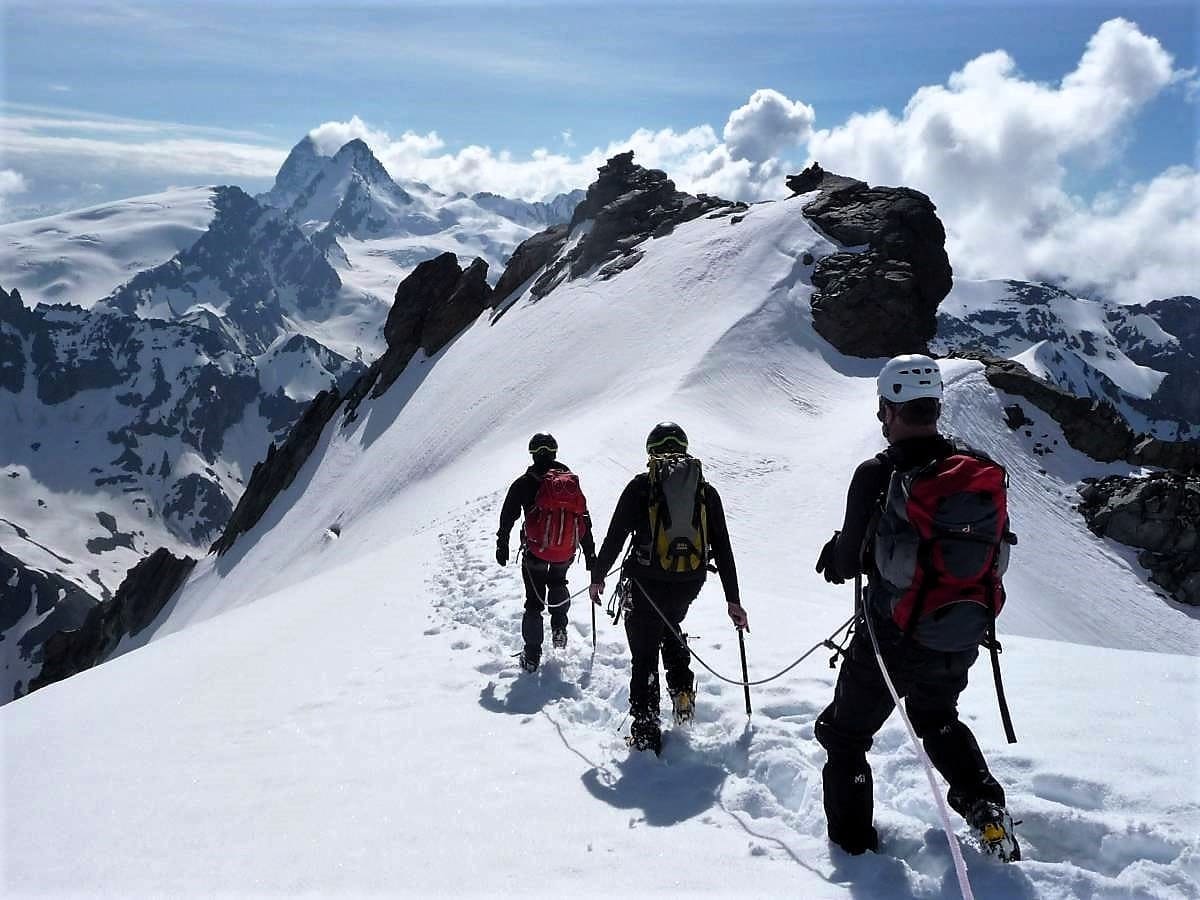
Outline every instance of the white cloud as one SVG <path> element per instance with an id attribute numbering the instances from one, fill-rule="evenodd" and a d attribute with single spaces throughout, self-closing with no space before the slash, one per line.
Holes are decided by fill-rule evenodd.
<path id="1" fill-rule="evenodd" d="M 28 184 L 23 174 L 11 169 L 0 169 L 0 214 L 4 211 L 7 204 L 8 195 L 26 192 L 28 188 Z"/>
<path id="2" fill-rule="evenodd" d="M 1087 202 L 1067 192 L 1066 177 L 1074 167 L 1097 167 L 1118 157 L 1127 128 L 1140 110 L 1180 76 L 1168 51 L 1124 18 L 1104 22 L 1089 42 L 1076 68 L 1054 86 L 1024 78 L 1007 52 L 982 54 L 951 75 L 946 85 L 919 88 L 898 118 L 882 110 L 852 117 L 843 125 L 813 133 L 808 150 L 826 168 L 879 184 L 906 185 L 930 194 L 947 229 L 950 258 L 958 274 L 980 276 L 1055 277 L 1076 289 L 1101 288 L 1121 300 L 1146 299 L 1148 286 L 1171 293 L 1196 291 L 1196 232 L 1182 230 L 1195 220 L 1195 170 L 1185 167 L 1162 174 L 1152 182 Z"/>
<path id="3" fill-rule="evenodd" d="M 8 194 L 24 192 L 29 188 L 23 175 L 16 171 L 11 169 L 4 169 L 0 171 L 0 197 Z"/>
<path id="4" fill-rule="evenodd" d="M 585 151 L 569 129 L 554 137 L 555 147 L 519 154 L 478 143 L 450 150 L 438 132 L 391 134 L 356 117 L 321 124 L 310 132 L 321 153 L 331 154 L 351 139 L 364 139 L 396 179 L 423 181 L 442 191 L 472 193 L 483 190 L 526 199 L 540 199 L 592 183 L 597 168 L 613 154 L 632 149 L 639 164 L 666 171 L 680 189 L 751 201 L 785 196 L 784 176 L 807 156 L 832 170 L 877 184 L 906 185 L 930 194 L 946 227 L 952 264 L 960 275 L 1054 278 L 1077 290 L 1099 290 L 1123 300 L 1197 291 L 1197 173 L 1194 166 L 1175 167 L 1142 184 L 1124 185 L 1090 201 L 1070 194 L 1069 176 L 1096 173 L 1121 162 L 1135 118 L 1148 103 L 1174 85 L 1182 96 L 1196 90 L 1196 72 L 1180 69 L 1159 42 L 1125 19 L 1114 19 L 1099 26 L 1074 69 L 1054 85 L 1023 77 L 1013 57 L 1001 49 L 971 59 L 943 83 L 917 89 L 899 115 L 882 109 L 854 115 L 836 127 L 814 131 L 815 113 L 811 106 L 770 89 L 759 89 L 729 115 L 720 132 L 708 123 L 685 129 L 638 128 L 626 137 Z M 134 183 L 136 179 L 233 181 L 257 190 L 268 185 L 285 156 L 262 135 L 10 104 L 0 122 L 0 154 L 38 185 L 76 179 L 75 198 L 86 184 Z"/>
<path id="5" fill-rule="evenodd" d="M 776 90 L 761 89 L 754 92 L 746 104 L 731 113 L 723 130 L 723 138 L 732 158 L 764 163 L 810 138 L 815 117 L 813 108 L 803 103 L 791 100 Z"/>

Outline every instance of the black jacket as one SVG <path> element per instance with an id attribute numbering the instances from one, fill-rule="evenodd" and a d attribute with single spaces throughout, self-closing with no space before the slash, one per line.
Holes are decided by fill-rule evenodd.
<path id="1" fill-rule="evenodd" d="M 837 575 L 847 580 L 864 571 L 869 576 L 865 604 L 888 629 L 892 628 L 891 606 L 893 599 L 875 569 L 870 546 L 876 516 L 881 512 L 882 502 L 893 472 L 913 469 L 956 452 L 955 446 L 944 436 L 933 435 L 906 439 L 893 444 L 883 453 L 860 464 L 853 477 L 848 492 L 846 514 L 836 548 L 834 563 Z M 951 604 L 932 615 L 921 618 L 912 634 L 918 644 L 935 651 L 956 652 L 975 647 L 984 634 L 989 614 L 982 606 L 970 603 Z"/>
<path id="2" fill-rule="evenodd" d="M 545 464 L 533 464 L 511 484 L 501 509 L 499 528 L 497 534 L 497 543 L 507 548 L 511 531 L 520 515 L 527 515 L 533 506 L 542 477 L 549 471 L 571 471 L 566 465 L 555 460 Z M 589 512 L 583 515 L 584 531 L 580 538 L 580 544 L 589 567 L 596 554 L 591 522 Z"/>
<path id="3" fill-rule="evenodd" d="M 857 574 L 870 572 L 870 548 L 865 546 L 876 515 L 880 510 L 883 496 L 889 485 L 893 471 L 912 469 L 951 454 L 954 446 L 941 434 L 904 439 L 890 446 L 886 451 L 863 462 L 857 467 L 848 490 L 844 520 L 836 547 L 835 560 L 836 574 L 843 579 L 851 579 Z"/>
<path id="4" fill-rule="evenodd" d="M 640 473 L 629 482 L 620 496 L 604 541 L 591 569 L 593 583 L 602 582 L 615 562 L 631 533 L 634 547 L 650 543 L 649 473 Z M 717 567 L 726 599 L 729 603 L 740 604 L 737 575 L 722 502 L 719 494 L 711 484 L 705 482 L 707 533 L 711 556 Z M 623 570 L 634 577 L 662 580 L 705 580 L 708 571 L 703 568 L 693 573 L 668 573 L 640 564 L 631 555 Z"/>

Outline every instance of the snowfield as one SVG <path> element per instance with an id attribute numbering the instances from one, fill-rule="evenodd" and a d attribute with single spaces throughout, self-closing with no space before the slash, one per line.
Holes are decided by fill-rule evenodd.
<path id="1" fill-rule="evenodd" d="M 832 249 L 799 215 L 800 199 L 754 206 L 740 224 L 702 218 L 646 245 L 643 261 L 608 282 L 585 277 L 475 323 L 432 359 L 417 358 L 383 397 L 363 403 L 353 423 L 336 416 L 293 485 L 224 558 L 205 558 L 153 627 L 119 658 L 0 709 L 5 765 L 3 885 L 6 895 L 207 896 L 317 895 L 955 897 L 959 891 L 932 797 L 898 717 L 883 727 L 871 754 L 883 853 L 850 859 L 825 841 L 815 717 L 830 699 L 835 675 L 824 649 L 783 678 L 753 690 L 754 715 L 747 721 L 741 690 L 698 669 L 698 719 L 688 731 L 668 731 L 663 758 L 629 753 L 622 740 L 629 664 L 623 636 L 600 612 L 595 654 L 587 599 L 575 600 L 569 646 L 529 676 L 516 669 L 522 599 L 519 571 L 494 563 L 494 534 L 504 489 L 525 466 L 528 434 L 549 429 L 580 478 L 601 533 L 623 485 L 644 463 L 644 434 L 660 418 L 680 421 L 725 503 L 751 630 L 747 643 L 751 679 L 776 673 L 850 615 L 851 589 L 827 585 L 812 569 L 818 549 L 840 523 L 846 486 L 857 463 L 883 446 L 874 414 L 874 362 L 842 357 L 811 330 L 807 252 L 819 257 Z M 1032 407 L 1030 437 L 1002 425 L 1002 405 L 974 362 L 947 363 L 947 427 L 1009 466 L 1015 547 L 1001 629 L 1005 678 L 1020 744 L 1005 745 L 985 658 L 960 704 L 1022 824 L 1025 862 L 1004 867 L 963 846 L 976 897 L 1200 897 L 1200 622 L 1149 588 L 1131 552 L 1091 535 L 1071 505 L 1079 478 L 1130 469 L 1087 461 Z M 737 641 L 713 579 L 685 622 L 695 651 L 723 675 L 738 671 Z M 572 591 L 586 585 L 582 565 L 572 571 Z"/>
<path id="2" fill-rule="evenodd" d="M 0 225 L 0 283 L 6 290 L 19 289 L 27 306 L 45 303 L 71 303 L 88 309 L 139 272 L 164 263 L 179 252 L 192 246 L 202 235 L 214 217 L 212 202 L 215 187 L 197 187 L 176 189 L 48 217 Z"/>

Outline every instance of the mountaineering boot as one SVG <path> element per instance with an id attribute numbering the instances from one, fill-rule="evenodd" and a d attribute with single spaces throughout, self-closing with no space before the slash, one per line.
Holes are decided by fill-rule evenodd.
<path id="1" fill-rule="evenodd" d="M 626 740 L 629 747 L 635 750 L 651 750 L 657 755 L 661 753 L 662 743 L 661 729 L 656 718 L 640 714 L 634 716 L 629 735 Z"/>
<path id="2" fill-rule="evenodd" d="M 537 671 L 540 659 L 538 654 L 533 654 L 527 649 L 518 654 L 518 664 L 525 672 L 533 673 Z"/>
<path id="3" fill-rule="evenodd" d="M 982 849 L 989 855 L 996 855 L 1004 862 L 1013 862 L 1021 859 L 1020 849 L 1015 837 L 1013 819 L 1004 806 L 985 800 L 978 800 L 969 809 L 966 818 Z"/>
<path id="4" fill-rule="evenodd" d="M 689 724 L 694 719 L 695 705 L 695 691 L 693 687 L 670 691 L 675 725 L 680 726 Z"/>
<path id="5" fill-rule="evenodd" d="M 557 628 L 552 630 L 552 647 L 555 649 L 562 649 L 566 647 L 567 643 L 567 632 L 566 628 Z"/>

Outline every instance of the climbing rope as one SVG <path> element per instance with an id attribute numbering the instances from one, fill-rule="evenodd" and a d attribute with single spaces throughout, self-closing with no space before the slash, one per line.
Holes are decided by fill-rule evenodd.
<path id="1" fill-rule="evenodd" d="M 941 819 L 942 826 L 948 840 L 961 893 L 964 900 L 974 900 L 965 862 L 951 823 L 948 810 L 937 781 L 934 768 L 915 732 L 888 671 L 879 647 L 871 617 L 862 610 L 862 575 L 855 575 L 855 594 L 856 610 L 862 611 L 873 648 L 883 679 L 900 714 L 919 759 L 922 763 Z"/>
<path id="2" fill-rule="evenodd" d="M 567 605 L 574 599 L 588 592 L 591 584 L 570 595 L 565 599 L 556 603 L 552 604 L 547 603 L 548 597 L 548 584 L 543 588 L 541 600 L 546 610 L 552 610 Z M 522 567 L 527 574 L 531 571 L 526 560 L 527 551 L 522 550 Z M 621 564 L 617 564 L 605 577 L 609 577 L 615 573 L 620 569 Z"/>
<path id="3" fill-rule="evenodd" d="M 769 677 L 752 681 L 726 677 L 715 670 L 698 654 L 688 646 L 686 639 L 667 618 L 636 579 L 631 579 L 632 583 L 638 588 L 642 595 L 668 628 L 671 634 L 684 646 L 703 668 L 719 680 L 732 685 L 750 687 L 765 684 L 778 679 L 789 672 L 822 647 L 836 646 L 835 638 L 854 623 L 854 615 L 845 621 L 828 638 L 817 643 L 784 669 Z"/>

